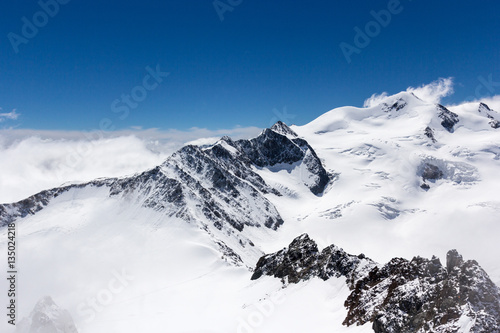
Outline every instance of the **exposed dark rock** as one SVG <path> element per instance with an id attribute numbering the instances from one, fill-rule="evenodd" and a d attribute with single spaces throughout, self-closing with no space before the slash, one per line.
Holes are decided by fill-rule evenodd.
<path id="1" fill-rule="evenodd" d="M 298 137 L 298 135 L 292 130 L 286 124 L 281 121 L 277 121 L 270 129 L 280 134 L 287 136 Z"/>
<path id="2" fill-rule="evenodd" d="M 487 104 L 481 102 L 479 105 L 478 110 L 479 113 L 484 113 L 493 112 L 489 107 Z"/>
<path id="3" fill-rule="evenodd" d="M 222 254 L 223 254 L 222 258 L 236 266 L 241 266 L 243 265 L 243 261 L 239 255 L 232 249 L 223 242 L 219 240 L 220 241 L 215 241 L 218 246 Z M 244 248 L 244 245 L 240 239 L 240 246 L 241 244 Z"/>
<path id="4" fill-rule="evenodd" d="M 39 300 L 32 311 L 29 317 L 23 318 L 16 326 L 16 333 L 77 333 L 77 329 L 69 312 L 61 308 L 55 304 L 51 297 L 47 296 Z"/>
<path id="5" fill-rule="evenodd" d="M 254 170 L 253 166 L 263 168 L 283 164 L 303 163 L 314 181 L 306 184 L 314 194 L 321 194 L 331 179 L 314 151 L 305 140 L 301 139 L 284 123 L 278 122 L 270 129 L 266 129 L 255 139 L 234 141 L 225 136 L 216 144 L 206 148 L 190 145 L 183 147 L 166 160 L 161 166 L 130 177 L 105 179 L 77 185 L 71 185 L 41 192 L 22 201 L 12 204 L 0 205 L 0 226 L 4 226 L 10 222 L 41 210 L 54 198 L 66 191 L 89 186 L 108 187 L 110 196 L 124 196 L 131 200 L 139 201 L 144 206 L 190 221 L 198 218 L 200 213 L 218 229 L 223 230 L 227 224 L 240 232 L 246 226 L 264 226 L 275 230 L 284 222 L 274 206 L 264 195 L 271 193 L 280 196 L 280 192 L 267 184 Z M 187 206 L 187 200 L 195 200 L 197 213 Z"/>
<path id="6" fill-rule="evenodd" d="M 253 280 L 257 279 L 263 275 L 273 276 L 281 279 L 289 283 L 297 283 L 301 281 L 316 277 L 326 280 L 334 276 L 338 277 L 345 276 L 349 281 L 353 282 L 360 276 L 374 266 L 373 261 L 361 254 L 357 256 L 348 254 L 343 250 L 333 245 L 326 248 L 319 252 L 316 244 L 307 234 L 303 234 L 292 241 L 288 247 L 278 252 L 261 257 L 258 262 L 251 278 Z"/>
<path id="7" fill-rule="evenodd" d="M 430 127 L 426 127 L 424 133 L 428 138 L 430 138 L 433 143 L 435 143 L 438 141 L 435 139 L 434 132 Z"/>
<path id="8" fill-rule="evenodd" d="M 438 259 L 434 257 L 430 260 L 417 257 L 410 261 L 403 259 L 394 259 L 380 269 L 375 269 L 366 277 L 359 281 L 346 302 L 349 312 L 344 324 L 348 325 L 372 322 L 374 331 L 383 333 L 396 332 L 457 332 L 460 327 L 459 318 L 468 319 L 472 322 L 471 332 L 500 332 L 500 291 L 475 261 L 464 262 L 456 251 L 452 250 L 448 254 L 447 266 L 449 270 L 444 269 Z"/>
<path id="9" fill-rule="evenodd" d="M 500 128 L 500 120 L 499 120 L 493 115 L 497 115 L 499 114 L 495 111 L 489 108 L 489 106 L 483 103 L 480 103 L 478 110 L 479 113 L 484 114 L 490 119 L 489 123 L 491 127 L 495 129 Z"/>
<path id="10" fill-rule="evenodd" d="M 430 189 L 430 186 L 426 183 L 425 182 L 419 187 L 426 191 Z"/>
<path id="11" fill-rule="evenodd" d="M 265 167 L 274 166 L 278 164 L 293 164 L 300 161 L 306 165 L 308 171 L 313 174 L 316 179 L 315 183 L 309 187 L 312 192 L 317 195 L 323 192 L 326 186 L 330 181 L 331 177 L 324 168 L 320 160 L 313 149 L 305 140 L 298 138 L 291 139 L 284 135 L 270 129 L 266 129 L 256 138 L 249 140 L 239 140 L 234 143 L 234 147 L 238 149 L 241 153 L 239 157 L 258 167 Z M 283 126 L 286 126 L 282 122 L 280 128 L 286 131 Z"/>
<path id="12" fill-rule="evenodd" d="M 439 159 L 430 156 L 422 157 L 422 161 L 418 167 L 416 174 L 423 179 L 424 183 L 433 182 L 440 179 L 444 179 L 446 181 L 450 181 L 456 184 L 472 184 L 476 182 L 480 179 L 478 169 L 474 166 L 468 163 Z"/>
<path id="13" fill-rule="evenodd" d="M 73 188 L 83 188 L 89 186 L 96 187 L 109 186 L 117 179 L 111 178 L 110 179 L 98 180 L 83 184 L 70 185 L 42 191 L 18 202 L 9 204 L 0 204 L 0 227 L 4 227 L 9 223 L 21 218 L 25 217 L 28 215 L 32 215 L 41 210 L 48 205 L 50 201 L 62 194 Z"/>
<path id="14" fill-rule="evenodd" d="M 457 250 L 450 250 L 447 254 L 447 271 L 449 274 L 452 273 L 455 268 L 460 268 L 463 264 L 464 263 L 463 258 L 458 252 Z"/>
<path id="15" fill-rule="evenodd" d="M 407 102 L 402 98 L 398 98 L 397 100 L 391 103 L 383 103 L 382 105 L 382 109 L 384 112 L 388 112 L 395 111 L 395 112 L 399 111 L 404 108 L 407 104 Z"/>
<path id="16" fill-rule="evenodd" d="M 371 322 L 374 332 L 385 333 L 436 332 L 458 332 L 461 325 L 460 320 L 470 321 L 471 328 L 470 332 L 500 333 L 500 290 L 474 260 L 464 261 L 461 255 L 455 250 L 448 251 L 446 269 L 437 257 L 430 259 L 415 257 L 410 261 L 402 258 L 395 258 L 382 267 L 363 255 L 353 256 L 333 245 L 319 252 L 314 241 L 304 234 L 293 241 L 290 246 L 274 254 L 266 255 L 259 260 L 252 278 L 256 279 L 264 275 L 274 276 L 287 283 L 297 283 L 317 276 L 324 280 L 334 277 L 345 276 L 347 284 L 352 291 L 345 303 L 348 313 L 344 321 L 345 325 L 361 325 Z"/>
<path id="17" fill-rule="evenodd" d="M 250 140 L 240 140 L 236 141 L 236 145 L 244 153 L 251 163 L 259 167 L 273 166 L 280 163 L 284 163 L 291 164 L 301 160 L 304 156 L 305 152 L 300 148 L 308 146 L 304 140 L 296 139 L 297 142 L 291 140 L 287 137 L 272 130 L 266 129 L 257 137 Z"/>
<path id="18" fill-rule="evenodd" d="M 495 129 L 500 128 L 500 121 L 496 119 L 492 116 L 487 117 L 490 118 L 490 122 L 489 123 L 491 127 Z"/>
<path id="19" fill-rule="evenodd" d="M 438 113 L 438 117 L 442 119 L 441 125 L 449 132 L 452 133 L 454 132 L 454 125 L 456 125 L 459 121 L 458 115 L 453 112 L 449 110 L 441 104 L 437 104 Z"/>
<path id="20" fill-rule="evenodd" d="M 425 163 L 423 170 L 422 175 L 423 180 L 437 180 L 442 178 L 443 177 L 443 173 L 438 167 L 434 165 L 429 163 Z"/>

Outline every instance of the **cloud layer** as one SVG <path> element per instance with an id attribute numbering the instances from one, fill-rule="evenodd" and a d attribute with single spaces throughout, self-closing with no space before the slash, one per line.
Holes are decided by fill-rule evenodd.
<path id="1" fill-rule="evenodd" d="M 8 113 L 0 113 L 0 122 L 2 122 L 6 120 L 16 120 L 19 116 L 20 114 L 17 113 L 15 109 Z M 2 110 L 1 107 L 0 110 Z"/>
<path id="2" fill-rule="evenodd" d="M 439 103 L 441 99 L 452 94 L 453 94 L 453 78 L 441 78 L 428 84 L 421 85 L 421 86 L 416 88 L 412 87 L 408 87 L 406 91 L 414 94 L 421 99 L 425 101 L 435 103 Z M 384 92 L 380 94 L 374 94 L 369 98 L 364 101 L 364 107 L 371 107 L 375 106 L 379 104 L 388 97 L 388 92 Z"/>
<path id="3" fill-rule="evenodd" d="M 440 103 L 441 99 L 452 94 L 453 94 L 453 78 L 441 78 L 429 84 L 423 85 L 417 88 L 409 87 L 406 92 L 411 92 L 421 99 L 425 101 L 435 103 Z"/>
<path id="4" fill-rule="evenodd" d="M 261 129 L 253 127 L 231 129 L 213 130 L 194 128 L 187 131 L 148 129 L 133 129 L 109 132 L 99 131 L 90 132 L 72 131 L 49 131 L 22 129 L 0 129 L 0 203 L 14 202 L 25 198 L 42 190 L 59 186 L 64 183 L 89 181 L 101 177 L 118 177 L 144 171 L 160 164 L 174 151 L 187 144 L 203 145 L 212 143 L 226 134 L 234 139 L 255 137 Z M 444 97 L 453 93 L 453 80 L 447 77 L 416 88 L 410 87 L 406 90 L 424 100 L 437 103 Z M 377 105 L 389 96 L 385 93 L 373 95 L 365 101 L 365 107 Z M 500 96 L 493 96 L 481 100 L 495 110 L 500 111 Z M 0 113 L 0 122 L 7 119 L 14 120 L 20 115 L 14 110 L 8 113 Z M 465 110 L 477 110 L 477 100 L 473 103 L 462 103 L 452 107 L 459 107 Z"/>
<path id="5" fill-rule="evenodd" d="M 247 138 L 257 135 L 261 129 L 249 127 L 215 131 L 194 128 L 189 131 L 161 131 L 153 129 L 147 130 L 108 132 L 44 131 L 14 129 L 0 130 L 0 203 L 16 202 L 42 190 L 59 186 L 64 183 L 89 181 L 101 177 L 118 177 L 140 172 L 161 164 L 169 155 L 187 143 L 212 143 L 222 136 L 227 135 L 237 138 Z"/>

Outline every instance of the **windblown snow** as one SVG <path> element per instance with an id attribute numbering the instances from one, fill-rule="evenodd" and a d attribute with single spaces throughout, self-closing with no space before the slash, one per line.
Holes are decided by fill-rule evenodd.
<path id="1" fill-rule="evenodd" d="M 363 108 L 343 107 L 332 110 L 303 126 L 288 126 L 280 122 L 254 139 L 234 141 L 226 137 L 209 146 L 186 146 L 158 167 L 129 177 L 100 180 L 45 192 L 26 201 L 0 206 L 1 241 L 0 252 L 6 254 L 7 238 L 6 222 L 15 221 L 18 246 L 18 321 L 34 322 L 30 315 L 41 299 L 68 312 L 78 332 L 349 332 L 373 332 L 371 323 L 348 327 L 342 324 L 348 314 L 344 302 L 351 292 L 341 276 L 324 281 L 316 277 L 294 284 L 283 284 L 281 280 L 268 276 L 251 281 L 252 271 L 261 256 L 281 250 L 300 234 L 308 233 L 321 250 L 334 243 L 349 253 L 363 253 L 379 263 L 385 263 L 396 257 L 411 259 L 415 256 L 430 258 L 434 255 L 446 262 L 446 252 L 456 248 L 466 259 L 476 259 L 495 284 L 500 286 L 500 268 L 497 257 L 500 252 L 500 199 L 496 196 L 500 183 L 500 114 L 487 104 L 472 103 L 452 107 L 426 102 L 408 91 L 384 98 L 378 105 Z M 469 332 L 472 326 L 468 317 L 462 317 L 459 332 Z M 60 332 L 73 332 L 58 325 L 57 316 L 48 316 Z M 4 320 L 1 332 L 16 331 Z M 6 290 L 6 281 L 2 280 L 0 290 Z"/>

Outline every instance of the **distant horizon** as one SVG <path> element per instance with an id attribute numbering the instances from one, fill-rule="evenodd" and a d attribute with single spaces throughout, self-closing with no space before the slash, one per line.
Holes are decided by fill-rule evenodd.
<path id="1" fill-rule="evenodd" d="M 221 136 L 235 134 L 237 138 L 247 137 L 246 134 L 253 133 L 258 129 L 269 128 L 279 120 L 288 125 L 302 126 L 312 121 L 323 114 L 342 107 L 356 107 L 361 108 L 366 107 L 371 103 L 376 103 L 380 100 L 404 92 L 411 92 L 424 101 L 438 103 L 448 106 L 455 106 L 470 103 L 490 103 L 492 107 L 500 109 L 500 95 L 486 96 L 475 99 L 469 99 L 452 103 L 447 103 L 455 93 L 453 78 L 441 78 L 440 79 L 417 87 L 408 87 L 404 90 L 390 94 L 386 92 L 375 93 L 364 99 L 361 105 L 337 105 L 319 114 L 315 118 L 305 119 L 304 123 L 292 122 L 296 115 L 288 112 L 286 106 L 281 110 L 273 109 L 268 124 L 261 127 L 242 124 L 238 124 L 231 128 L 217 127 L 213 128 L 192 126 L 181 129 L 156 127 L 144 128 L 140 126 L 131 126 L 127 128 L 117 128 L 116 124 L 119 122 L 119 118 L 113 119 L 106 117 L 100 120 L 95 128 L 82 130 L 74 129 L 46 128 L 25 128 L 18 125 L 0 127 L 0 134 L 17 132 L 22 137 L 33 135 L 50 138 L 51 134 L 61 133 L 60 138 L 79 139 L 86 133 L 91 134 L 97 132 L 102 132 L 101 138 L 143 134 L 161 137 L 163 133 L 168 136 L 173 135 L 190 136 L 198 138 L 216 135 Z M 7 113 L 0 109 L 0 125 L 7 125 L 11 121 L 16 121 L 22 115 L 15 109 Z M 91 136 L 88 138 L 95 139 Z"/>
<path id="2" fill-rule="evenodd" d="M 313 332 L 426 331 L 500 332 L 499 200 L 493 197 L 500 185 L 500 2 L 496 0 L 471 1 L 399 0 L 358 1 L 172 0 L 135 1 L 19 0 L 0 2 L 0 146 L 0 252 L 4 252 L 4 322 L 0 332 L 23 333 L 54 329 L 60 332 Z"/>
<path id="3" fill-rule="evenodd" d="M 185 130 L 152 128 L 132 128 L 109 131 L 99 129 L 89 130 L 48 130 L 17 128 L 0 128 L 0 181 L 4 189 L 8 189 L 2 194 L 5 202 L 23 198 L 27 194 L 62 184 L 66 181 L 89 180 L 99 177 L 125 175 L 145 170 L 160 164 L 173 153 L 185 145 L 211 145 L 225 135 L 235 139 L 248 139 L 258 136 L 264 128 L 270 127 L 277 121 L 282 121 L 290 125 L 294 125 L 273 113 L 263 126 L 236 126 L 232 128 L 216 129 L 191 127 Z M 453 79 L 442 79 L 423 86 L 405 89 L 430 103 L 444 103 L 446 107 L 453 108 L 458 105 L 449 105 L 442 101 L 453 92 Z M 379 94 L 373 94 L 364 100 L 363 105 L 374 106 L 393 96 L 383 92 Z M 500 95 L 481 99 L 493 110 L 500 112 Z M 477 107 L 468 107 L 468 112 L 477 113 Z M 311 116 L 307 123 L 313 122 L 317 117 Z M 16 182 L 13 182 L 20 174 L 24 176 Z M 2 122 L 7 125 L 13 119 Z M 345 107 L 337 105 L 334 109 Z M 326 110 L 320 116 L 331 110 Z M 19 182 L 25 184 L 20 187 Z M 307 124 L 295 124 L 301 126 Z"/>
<path id="4" fill-rule="evenodd" d="M 177 0 L 149 3 L 135 3 L 57 0 L 21 1 L 0 4 L 3 13 L 9 13 L 0 24 L 0 71 L 0 114 L 5 115 L 0 128 L 15 128 L 70 131 L 91 131 L 101 128 L 101 119 L 109 119 L 116 130 L 136 128 L 186 131 L 191 128 L 230 129 L 240 126 L 267 127 L 274 120 L 282 120 L 286 123 L 304 124 L 333 108 L 346 105 L 361 107 L 365 99 L 385 91 L 390 95 L 443 78 L 453 78 L 455 94 L 443 97 L 444 104 L 454 104 L 467 100 L 492 97 L 500 93 L 500 46 L 493 32 L 500 31 L 499 6 L 496 1 L 486 0 L 479 6 L 466 1 L 453 2 L 453 16 L 447 2 L 390 0 L 373 3 L 285 2 L 210 1 L 196 5 Z"/>

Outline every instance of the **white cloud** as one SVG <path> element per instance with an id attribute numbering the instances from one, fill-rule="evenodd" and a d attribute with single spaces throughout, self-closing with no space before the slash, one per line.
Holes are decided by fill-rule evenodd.
<path id="1" fill-rule="evenodd" d="M 186 145 L 193 145 L 202 146 L 211 145 L 215 143 L 219 140 L 220 140 L 220 137 L 209 137 L 207 138 L 203 138 L 197 139 L 187 142 L 186 141 Z"/>
<path id="2" fill-rule="evenodd" d="M 17 129 L 0 129 L 0 203 L 17 201 L 42 190 L 58 186 L 65 182 L 80 181 L 88 181 L 100 177 L 112 177 L 123 176 L 146 170 L 160 164 L 173 152 L 186 144 L 196 144 L 200 145 L 213 143 L 226 134 L 234 139 L 255 137 L 262 129 L 254 127 L 238 127 L 231 129 L 211 130 L 200 128 L 192 128 L 186 131 L 133 128 L 126 130 L 108 132 L 100 131 L 83 132 L 79 131 L 60 131 Z M 446 78 L 415 88 L 411 87 L 406 90 L 413 93 L 423 100 L 436 102 L 453 92 L 453 83 L 451 78 Z M 364 102 L 364 106 L 368 107 L 380 104 L 389 95 L 385 92 L 381 94 L 374 94 Z M 483 100 L 494 109 L 500 112 L 500 96 L 496 96 Z M 19 114 L 14 110 L 8 113 L 0 113 L 0 122 L 6 119 L 16 120 Z"/>
<path id="3" fill-rule="evenodd" d="M 428 84 L 425 84 L 417 88 L 412 87 L 408 87 L 406 91 L 414 94 L 421 99 L 427 102 L 435 103 L 439 103 L 442 98 L 453 94 L 453 78 L 441 78 Z M 387 92 L 384 92 L 380 94 L 374 94 L 369 98 L 364 101 L 363 107 L 371 107 L 376 106 L 383 102 L 387 97 L 390 97 Z"/>
<path id="4" fill-rule="evenodd" d="M 457 104 L 450 104 L 445 106 L 452 111 L 457 113 L 461 116 L 469 117 L 470 116 L 474 117 L 478 115 L 478 111 L 479 103 L 485 103 L 490 109 L 494 111 L 493 116 L 498 117 L 498 113 L 495 112 L 500 112 L 500 95 L 496 95 L 494 96 L 486 97 L 478 100 L 462 102 Z"/>
<path id="5" fill-rule="evenodd" d="M 453 78 L 441 78 L 437 80 L 428 84 L 423 85 L 417 88 L 409 87 L 406 92 L 411 92 L 421 99 L 425 101 L 435 103 L 439 103 L 442 98 L 450 95 L 454 93 L 453 86 Z"/>
<path id="6" fill-rule="evenodd" d="M 6 120 L 16 120 L 19 116 L 20 114 L 16 112 L 16 109 L 15 109 L 8 113 L 0 113 L 0 122 L 2 122 Z M 1 111 L 1 107 L 0 109 Z"/>
<path id="7" fill-rule="evenodd" d="M 127 130 L 112 132 L 48 131 L 19 129 L 0 129 L 0 203 L 14 202 L 25 198 L 42 190 L 59 186 L 64 183 L 88 181 L 101 177 L 114 177 L 123 176 L 146 170 L 162 163 L 172 153 L 187 143 L 201 143 L 212 142 L 214 138 L 228 135 L 235 139 L 252 137 L 258 134 L 262 129 L 252 127 L 213 131 L 205 129 L 193 128 L 187 131 L 172 130 L 162 131 L 156 129 L 140 130 Z"/>
<path id="8" fill-rule="evenodd" d="M 486 104 L 492 109 L 498 112 L 500 112 L 500 95 L 493 95 L 495 96 L 486 97 L 479 100 L 478 102 L 481 102 Z"/>
<path id="9" fill-rule="evenodd" d="M 477 98 L 454 104 L 452 104 L 446 105 L 451 107 L 465 105 L 473 105 L 477 106 L 477 104 L 482 102 L 483 103 L 487 104 L 490 108 L 496 111 L 500 112 L 500 95 L 492 95 L 494 96 L 489 96 L 481 98 Z"/>
<path id="10" fill-rule="evenodd" d="M 374 94 L 369 98 L 364 101 L 363 107 L 372 107 L 380 104 L 383 100 L 387 98 L 388 96 L 387 92 L 383 92 L 382 94 Z"/>

